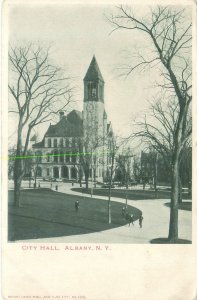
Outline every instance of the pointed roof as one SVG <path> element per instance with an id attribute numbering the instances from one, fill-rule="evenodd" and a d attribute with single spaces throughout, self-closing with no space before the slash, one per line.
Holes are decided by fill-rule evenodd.
<path id="1" fill-rule="evenodd" d="M 84 82 L 85 81 L 99 80 L 97 79 L 101 80 L 103 83 L 104 81 L 104 80 L 101 73 L 97 62 L 95 57 L 94 55 L 90 64 L 86 74 L 84 78 Z"/>

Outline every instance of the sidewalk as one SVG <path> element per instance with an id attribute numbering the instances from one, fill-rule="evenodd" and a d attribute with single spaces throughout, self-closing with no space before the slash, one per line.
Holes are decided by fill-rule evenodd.
<path id="1" fill-rule="evenodd" d="M 104 231 L 98 232 L 79 235 L 58 237 L 33 240 L 27 240 L 33 242 L 47 242 L 56 243 L 60 242 L 65 243 L 115 243 L 131 243 L 133 244 L 150 243 L 150 240 L 161 237 L 167 237 L 168 235 L 169 221 L 170 209 L 163 204 L 170 202 L 166 199 L 162 200 L 128 200 L 128 204 L 140 209 L 143 213 L 144 220 L 143 221 L 143 228 L 139 228 L 139 224 L 137 220 L 132 227 L 132 225 L 130 227 L 127 225 Z M 179 210 L 179 238 L 183 239 L 192 240 L 192 211 Z M 58 183 L 58 192 L 69 194 L 73 195 L 82 196 L 82 193 L 76 192 L 71 190 L 73 184 L 67 183 Z M 124 199 L 112 197 L 111 200 L 123 203 L 125 203 Z M 107 201 L 107 197 L 103 196 L 94 196 L 98 199 L 102 199 Z M 56 183 L 53 183 L 53 190 L 55 190 Z M 91 197 L 90 195 L 84 194 L 85 197 Z M 74 187 L 79 186 L 75 184 Z"/>

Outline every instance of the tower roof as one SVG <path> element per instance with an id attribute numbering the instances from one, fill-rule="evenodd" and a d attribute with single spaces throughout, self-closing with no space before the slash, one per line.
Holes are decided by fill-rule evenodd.
<path id="1" fill-rule="evenodd" d="M 104 80 L 101 73 L 97 62 L 95 57 L 94 55 L 90 64 L 86 74 L 84 78 L 84 82 L 85 81 L 99 80 L 97 79 L 101 80 L 103 83 L 104 81 Z"/>

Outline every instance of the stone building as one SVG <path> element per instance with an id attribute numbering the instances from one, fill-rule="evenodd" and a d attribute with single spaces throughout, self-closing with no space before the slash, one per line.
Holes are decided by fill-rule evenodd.
<path id="1" fill-rule="evenodd" d="M 103 182 L 107 175 L 107 170 L 110 164 L 109 150 L 111 141 L 113 138 L 113 133 L 111 125 L 107 120 L 107 116 L 104 105 L 104 81 L 95 57 L 93 57 L 84 79 L 84 90 L 83 113 L 76 110 L 72 111 L 65 116 L 63 112 L 59 112 L 59 123 L 52 125 L 50 125 L 44 136 L 42 141 L 32 145 L 32 148 L 37 157 L 34 161 L 34 166 L 36 166 L 37 174 L 38 177 L 47 178 L 56 178 L 70 180 L 78 180 L 81 175 L 84 178 L 86 171 L 82 163 L 81 156 L 86 157 L 89 161 L 88 168 L 89 178 L 94 178 L 95 181 Z"/>

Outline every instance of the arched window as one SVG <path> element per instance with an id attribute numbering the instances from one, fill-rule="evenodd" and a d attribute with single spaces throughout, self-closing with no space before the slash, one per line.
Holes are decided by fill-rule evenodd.
<path id="1" fill-rule="evenodd" d="M 92 98 L 96 98 L 96 86 L 94 86 L 96 85 L 92 86 Z"/>
<path id="2" fill-rule="evenodd" d="M 48 142 L 48 147 L 51 148 L 51 139 L 49 137 Z"/>
<path id="3" fill-rule="evenodd" d="M 68 178 L 68 167 L 66 166 L 62 166 L 61 171 L 61 177 L 64 178 Z"/>
<path id="4" fill-rule="evenodd" d="M 96 84 L 94 83 L 90 83 L 92 82 L 88 83 L 88 87 L 87 85 L 88 91 L 88 99 L 95 98 L 96 98 L 97 94 Z"/>
<path id="5" fill-rule="evenodd" d="M 54 147 L 57 147 L 57 139 L 54 139 Z"/>
<path id="6" fill-rule="evenodd" d="M 71 178 L 76 179 L 77 177 L 77 172 L 76 168 L 72 168 L 71 171 Z"/>
<path id="7" fill-rule="evenodd" d="M 53 177 L 55 178 L 59 178 L 59 171 L 58 167 L 54 167 L 53 170 Z"/>
<path id="8" fill-rule="evenodd" d="M 42 169 L 39 165 L 37 168 L 37 177 L 41 177 L 42 175 Z"/>

